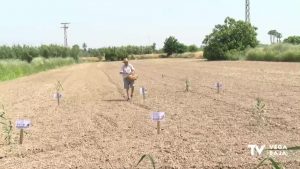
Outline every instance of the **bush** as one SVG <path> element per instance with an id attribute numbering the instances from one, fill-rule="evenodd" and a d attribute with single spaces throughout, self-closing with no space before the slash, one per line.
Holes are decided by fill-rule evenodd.
<path id="1" fill-rule="evenodd" d="M 206 37 L 203 42 L 204 45 L 205 43 L 204 52 L 204 57 L 209 60 L 224 60 L 228 59 L 228 55 L 226 55 L 226 53 L 231 51 L 232 50 L 242 51 L 249 47 L 254 47 L 258 45 L 258 42 L 256 38 L 257 34 L 256 32 L 256 28 L 252 26 L 248 23 L 243 21 L 237 21 L 231 18 L 227 17 L 224 22 L 224 25 L 216 25 L 211 34 L 206 36 Z"/>
<path id="2" fill-rule="evenodd" d="M 296 45 L 300 44 L 300 36 L 289 36 L 288 38 L 284 39 L 283 43 L 284 41 L 284 43 L 288 43 Z"/>
<path id="3" fill-rule="evenodd" d="M 282 44 L 274 44 L 276 45 L 272 45 L 264 47 L 260 47 L 252 49 L 249 49 L 246 53 L 246 58 L 247 60 L 266 61 L 276 61 L 295 62 L 300 62 L 300 45 Z"/>
<path id="4" fill-rule="evenodd" d="M 198 51 L 198 47 L 195 45 L 191 45 L 187 47 L 187 51 L 190 52 L 194 52 Z"/>
<path id="5" fill-rule="evenodd" d="M 245 51 L 241 51 L 233 49 L 234 50 L 231 50 L 225 53 L 225 56 L 226 60 L 245 60 Z"/>

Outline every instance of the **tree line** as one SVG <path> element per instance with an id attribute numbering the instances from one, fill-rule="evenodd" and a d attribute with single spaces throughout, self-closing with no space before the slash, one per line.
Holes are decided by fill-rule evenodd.
<path id="1" fill-rule="evenodd" d="M 102 57 L 105 57 L 105 60 L 111 61 L 122 60 L 122 59 L 127 57 L 130 55 L 138 55 L 155 53 L 159 52 L 156 49 L 156 45 L 154 42 L 152 45 L 146 46 L 135 46 L 131 45 L 118 47 L 107 47 L 95 49 L 89 48 L 88 49 L 86 43 L 84 43 L 83 46 L 83 52 L 82 56 Z"/>
<path id="2" fill-rule="evenodd" d="M 13 46 L 0 46 L 0 59 L 17 59 L 25 61 L 30 62 L 35 58 L 38 57 L 51 58 L 62 57 L 60 58 L 73 57 L 77 62 L 79 57 L 80 51 L 79 45 L 75 45 L 70 48 L 63 47 L 58 45 L 42 45 L 38 47 L 34 47 L 26 45 L 15 45 Z"/>
<path id="3" fill-rule="evenodd" d="M 30 62 L 37 57 L 51 58 L 60 57 L 64 58 L 71 57 L 78 61 L 78 58 L 88 56 L 96 57 L 110 61 L 122 60 L 122 59 L 131 55 L 140 55 L 158 53 L 166 53 L 166 58 L 174 54 L 189 52 L 195 52 L 201 50 L 204 52 L 204 57 L 210 60 L 223 60 L 232 59 L 231 55 L 238 55 L 242 51 L 249 48 L 255 48 L 259 43 L 257 39 L 257 34 L 256 32 L 257 28 L 246 22 L 228 17 L 224 20 L 224 24 L 220 24 L 216 25 L 212 32 L 206 36 L 202 43 L 203 47 L 200 48 L 195 45 L 185 45 L 173 36 L 170 36 L 165 39 L 163 49 L 157 49 L 155 43 L 147 46 L 136 46 L 130 45 L 118 47 L 88 48 L 87 43 L 84 43 L 81 48 L 77 44 L 69 48 L 58 45 L 42 45 L 38 47 L 34 47 L 26 45 L 0 46 L 0 59 L 18 59 Z M 277 43 L 281 43 L 282 34 L 275 30 L 271 30 L 267 33 L 270 35 L 270 40 L 271 44 Z M 291 36 L 283 40 L 284 43 L 288 43 L 296 45 L 300 43 L 300 36 Z"/>
<path id="4" fill-rule="evenodd" d="M 147 46 L 132 46 L 132 45 L 117 47 L 108 47 L 95 49 L 89 48 L 87 48 L 87 44 L 85 42 L 82 46 L 83 50 L 83 56 L 103 57 L 108 61 L 114 61 L 121 60 L 131 55 L 142 55 L 147 54 L 162 53 L 164 52 L 169 56 L 175 53 L 194 52 L 199 50 L 201 48 L 199 48 L 195 45 L 190 45 L 188 46 L 181 43 L 173 36 L 167 37 L 164 43 L 164 47 L 162 49 L 158 49 L 157 50 L 155 42 L 151 45 Z"/>

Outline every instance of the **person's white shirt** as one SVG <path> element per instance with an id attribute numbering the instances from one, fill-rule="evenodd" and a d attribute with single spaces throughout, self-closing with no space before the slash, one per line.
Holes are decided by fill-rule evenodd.
<path id="1" fill-rule="evenodd" d="M 126 65 L 128 66 L 124 65 L 122 67 L 120 73 L 122 74 L 123 78 L 125 78 L 129 76 L 135 69 L 134 68 L 131 64 Z"/>

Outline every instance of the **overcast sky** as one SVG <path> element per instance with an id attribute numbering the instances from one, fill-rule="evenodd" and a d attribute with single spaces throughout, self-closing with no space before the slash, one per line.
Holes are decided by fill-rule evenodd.
<path id="1" fill-rule="evenodd" d="M 162 47 L 165 38 L 171 35 L 175 36 L 180 41 L 186 44 L 195 44 L 200 46 L 205 36 L 210 33 L 216 24 L 222 24 L 225 18 L 229 16 L 237 19 L 244 20 L 245 16 L 245 0 L 7 0 L 0 0 L 1 4 L 0 16 L 1 20 L 0 25 L 0 45 L 26 44 L 28 45 L 55 44 L 63 45 L 63 31 L 60 27 L 60 22 L 71 22 L 68 32 L 69 40 L 69 44 L 79 44 L 81 47 L 83 42 L 86 42 L 89 47 L 95 48 L 107 46 L 134 45 L 148 45 L 153 43 L 157 43 L 158 47 Z M 267 33 L 270 29 L 275 29 L 282 33 L 283 38 L 292 35 L 300 35 L 300 0 L 251 0 L 251 23 L 258 28 L 258 40 L 263 43 L 269 43 L 269 37 Z"/>

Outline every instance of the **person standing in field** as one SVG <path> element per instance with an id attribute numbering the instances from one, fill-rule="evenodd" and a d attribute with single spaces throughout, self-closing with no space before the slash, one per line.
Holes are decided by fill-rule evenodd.
<path id="1" fill-rule="evenodd" d="M 122 74 L 124 85 L 124 89 L 126 90 L 127 100 L 128 101 L 133 97 L 134 87 L 134 80 L 130 79 L 129 76 L 133 75 L 135 73 L 135 69 L 132 65 L 128 63 L 128 59 L 126 57 L 123 61 L 124 64 L 121 69 L 120 74 Z M 129 98 L 129 96 L 129 88 L 131 88 L 131 93 Z"/>

